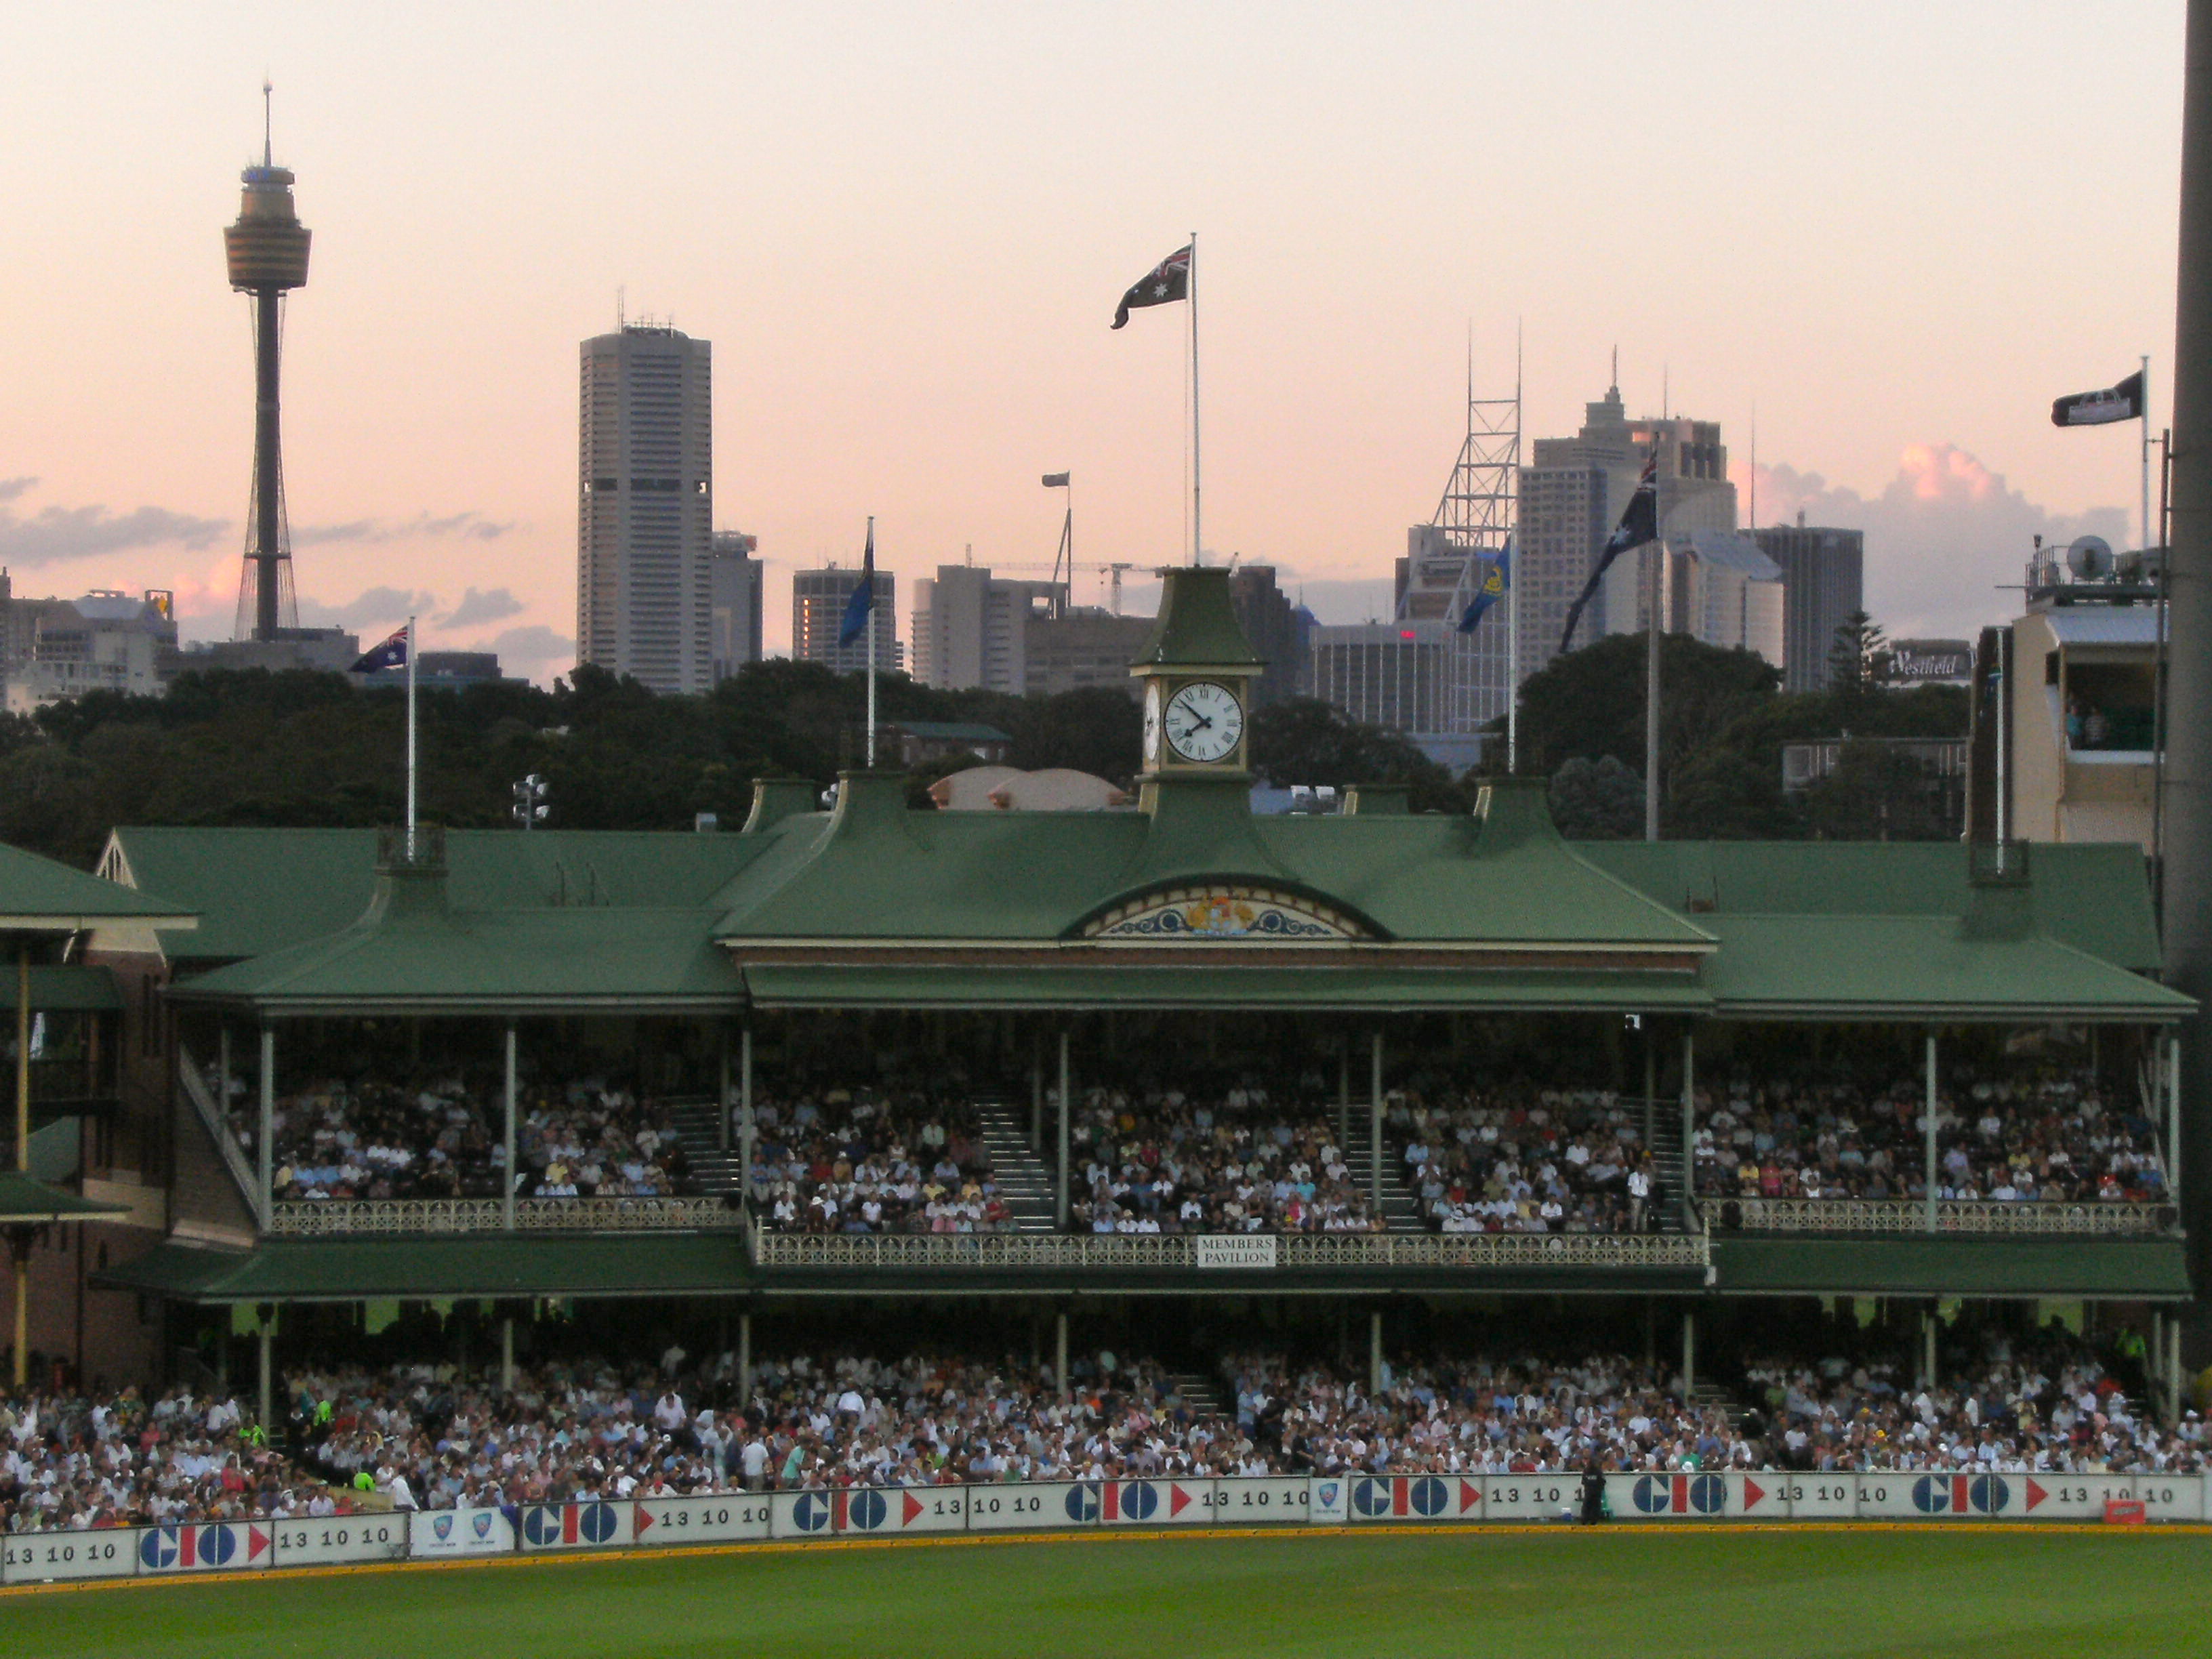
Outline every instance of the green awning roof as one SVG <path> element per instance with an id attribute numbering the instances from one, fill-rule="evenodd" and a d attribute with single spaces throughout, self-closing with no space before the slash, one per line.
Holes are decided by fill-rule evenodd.
<path id="1" fill-rule="evenodd" d="M 2187 1297 L 2191 1293 L 2184 1245 L 2180 1239 L 2130 1240 L 2069 1237 L 1991 1239 L 1717 1237 L 1711 1243 L 1717 1289 L 1725 1293 L 1951 1296 Z"/>
<path id="2" fill-rule="evenodd" d="M 100 1203 L 41 1182 L 16 1171 L 0 1171 L 0 1224 L 31 1225 L 63 1222 L 93 1220 L 130 1213 L 127 1206 Z"/>
<path id="3" fill-rule="evenodd" d="M 687 1295 L 743 1291 L 751 1276 L 742 1235 L 732 1233 L 629 1235 L 476 1234 L 440 1237 L 271 1241 L 244 1252 L 193 1248 L 172 1243 L 94 1276 L 105 1286 L 214 1304 L 274 1301 L 337 1301 L 378 1297 L 484 1297 Z"/>
<path id="4" fill-rule="evenodd" d="M 190 909 L 17 848 L 0 843 L 0 932 L 76 932 L 99 926 L 140 925 L 167 928 L 191 928 L 196 923 Z"/>
<path id="5" fill-rule="evenodd" d="M 747 968 L 744 977 L 755 1006 L 764 1007 L 891 1007 L 961 1009 L 1223 1008 L 1380 1012 L 1460 1009 L 1701 1012 L 1711 1008 L 1711 998 L 1687 975 L 1655 973 L 1461 969 L 1242 967 L 1156 967 L 1114 964 L 1081 967 L 979 968 L 784 966 Z"/>
<path id="6" fill-rule="evenodd" d="M 75 963 L 47 966 L 33 965 L 30 969 L 30 1006 L 36 1012 L 117 1011 L 123 1007 L 122 999 L 112 972 L 105 966 Z M 0 1009 L 12 1010 L 18 1006 L 20 969 L 14 962 L 0 962 Z"/>

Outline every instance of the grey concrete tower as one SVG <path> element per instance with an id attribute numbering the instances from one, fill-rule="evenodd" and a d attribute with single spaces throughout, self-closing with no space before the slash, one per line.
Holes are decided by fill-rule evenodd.
<path id="1" fill-rule="evenodd" d="M 264 83 L 264 151 L 262 164 L 245 169 L 240 216 L 224 233 L 229 279 L 233 288 L 254 297 L 257 416 L 249 540 L 242 574 L 236 634 L 267 641 L 297 623 L 283 483 L 279 413 L 280 355 L 284 294 L 307 283 L 311 233 L 297 219 L 292 195 L 293 173 L 273 164 L 268 124 L 269 87 Z"/>

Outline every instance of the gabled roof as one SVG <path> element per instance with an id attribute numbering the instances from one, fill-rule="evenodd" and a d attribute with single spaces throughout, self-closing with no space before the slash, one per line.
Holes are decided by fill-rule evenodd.
<path id="1" fill-rule="evenodd" d="M 20 848 L 0 843 L 0 932 L 74 933 L 100 926 L 131 925 L 187 930 L 195 925 L 190 907 L 110 881 Z"/>
<path id="2" fill-rule="evenodd" d="M 0 1225 L 29 1226 L 52 1223 L 93 1220 L 130 1213 L 127 1206 L 99 1202 L 41 1182 L 17 1171 L 0 1171 Z"/>

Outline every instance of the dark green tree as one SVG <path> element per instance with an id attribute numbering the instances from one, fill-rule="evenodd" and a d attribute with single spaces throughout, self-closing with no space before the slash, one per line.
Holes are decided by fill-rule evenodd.
<path id="1" fill-rule="evenodd" d="M 1644 779 L 1636 772 L 1609 754 L 1594 761 L 1577 757 L 1564 763 L 1551 777 L 1548 793 L 1553 818 L 1562 836 L 1575 840 L 1616 840 L 1633 838 L 1643 834 L 1645 805 Z"/>

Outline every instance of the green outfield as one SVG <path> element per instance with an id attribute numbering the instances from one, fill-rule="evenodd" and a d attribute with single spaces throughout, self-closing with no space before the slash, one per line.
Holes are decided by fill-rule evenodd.
<path id="1" fill-rule="evenodd" d="M 0 1596 L 0 1653 L 19 1659 L 257 1659 L 260 1655 L 340 1659 L 565 1659 L 752 1655 L 983 1659 L 1095 1655 L 1137 1659 L 1539 1656 L 1970 1655 L 1980 1659 L 2212 1654 L 2212 1534 L 2170 1533 L 1570 1531 L 1554 1533 L 1043 1540 L 980 1546 L 803 1548 L 279 1577 L 245 1583 L 152 1584 Z"/>

